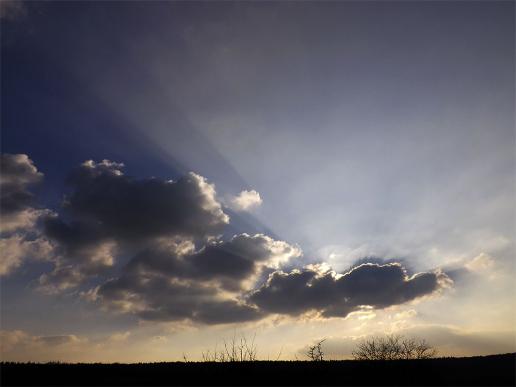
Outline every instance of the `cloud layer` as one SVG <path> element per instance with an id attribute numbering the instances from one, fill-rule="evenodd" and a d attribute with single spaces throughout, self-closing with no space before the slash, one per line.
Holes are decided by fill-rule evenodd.
<path id="1" fill-rule="evenodd" d="M 303 266 L 296 262 L 303 254 L 299 247 L 263 234 L 250 235 L 242 232 L 229 239 L 221 239 L 222 234 L 230 219 L 224 212 L 214 185 L 196 173 L 189 173 L 175 181 L 155 178 L 135 179 L 123 173 L 124 164 L 106 160 L 99 162 L 88 160 L 72 171 L 68 179 L 71 191 L 64 199 L 60 213 L 40 209 L 30 227 L 17 226 L 16 233 L 2 235 L 3 254 L 0 273 L 7 274 L 29 255 L 40 256 L 55 263 L 53 270 L 42 274 L 39 279 L 39 289 L 47 293 L 56 293 L 79 288 L 83 299 L 95 302 L 103 309 L 137 315 L 140 319 L 158 321 L 190 321 L 207 324 L 231 323 L 256 320 L 272 314 L 297 315 L 313 311 L 322 317 L 343 317 L 365 306 L 381 308 L 403 303 L 431 294 L 449 285 L 452 281 L 440 271 L 409 275 L 400 262 L 360 261 L 346 272 L 339 274 L 323 264 L 311 265 L 285 272 L 283 268 Z M 4 155 L 2 168 L 2 208 L 8 217 L 17 217 L 27 211 L 34 212 L 32 195 L 27 188 L 43 178 L 27 155 Z M 257 191 L 243 191 L 234 201 L 242 211 L 262 203 Z M 37 236 L 32 239 L 26 238 L 31 233 Z"/>

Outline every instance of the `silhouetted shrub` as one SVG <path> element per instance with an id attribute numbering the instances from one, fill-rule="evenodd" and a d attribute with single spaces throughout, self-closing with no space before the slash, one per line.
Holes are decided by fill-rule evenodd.
<path id="1" fill-rule="evenodd" d="M 385 337 L 375 337 L 369 338 L 359 343 L 356 349 L 352 352 L 353 356 L 356 360 L 389 360 L 412 359 L 426 359 L 434 357 L 437 353 L 436 349 L 431 346 L 424 340 L 417 340 L 413 338 L 405 338 L 400 335 L 388 335 Z"/>

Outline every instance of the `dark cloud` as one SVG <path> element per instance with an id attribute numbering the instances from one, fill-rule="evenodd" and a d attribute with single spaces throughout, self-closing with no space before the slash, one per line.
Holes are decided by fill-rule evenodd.
<path id="1" fill-rule="evenodd" d="M 209 324 L 255 320 L 263 315 L 255 306 L 246 303 L 243 294 L 254 286 L 259 274 L 263 268 L 277 268 L 283 262 L 299 255 L 300 251 L 284 242 L 274 240 L 267 236 L 258 234 L 253 236 L 240 234 L 225 242 L 213 242 L 197 251 L 190 240 L 167 240 L 159 241 L 152 247 L 136 255 L 125 268 L 121 276 L 102 285 L 97 289 L 96 296 L 101 304 L 110 308 L 133 313 L 144 319 L 151 320 L 175 320 L 186 319 Z"/>
<path id="2" fill-rule="evenodd" d="M 68 179 L 74 190 L 65 203 L 65 208 L 75 219 L 96 224 L 108 235 L 121 239 L 137 238 L 138 239 L 171 235 L 202 237 L 219 234 L 230 219 L 222 210 L 221 204 L 217 201 L 214 186 L 210 184 L 201 176 L 191 172 L 176 181 L 154 178 L 137 180 L 122 174 L 122 164 L 105 160 L 100 163 L 89 161 L 85 162 Z"/>
<path id="3" fill-rule="evenodd" d="M 345 316 L 365 304 L 377 308 L 383 308 L 391 305 L 400 304 L 431 293 L 442 287 L 449 279 L 445 274 L 438 272 L 420 273 L 409 277 L 401 265 L 396 263 L 390 264 L 363 264 L 342 275 L 338 274 L 333 271 L 323 271 L 316 267 L 308 267 L 302 270 L 295 270 L 289 273 L 278 271 L 270 275 L 268 281 L 260 288 L 251 295 L 250 300 L 264 310 L 275 313 L 295 315 L 312 310 L 320 311 L 324 317 Z"/>
<path id="4" fill-rule="evenodd" d="M 56 251 L 60 258 L 53 273 L 41 278 L 41 282 L 48 288 L 53 280 L 58 281 L 63 278 L 63 284 L 56 283 L 56 289 L 65 289 L 77 283 L 77 279 L 87 279 L 89 275 L 96 275 L 113 266 L 116 260 L 116 252 L 129 246 L 133 249 L 147 249 L 157 243 L 156 240 L 163 237 L 186 238 L 202 241 L 218 235 L 229 222 L 229 218 L 223 211 L 221 205 L 217 200 L 214 186 L 210 184 L 201 176 L 190 173 L 176 181 L 153 178 L 137 180 L 123 174 L 123 164 L 107 160 L 97 163 L 91 160 L 85 162 L 71 173 L 68 179 L 73 191 L 64 199 L 63 208 L 67 220 L 54 214 L 46 216 L 43 221 L 43 234 L 55 244 Z M 70 265 L 74 265 L 74 270 L 67 269 Z"/>
<path id="5" fill-rule="evenodd" d="M 117 244 L 115 240 L 108 238 L 102 228 L 88 222 L 75 222 L 65 223 L 55 214 L 46 214 L 41 221 L 43 235 L 52 242 L 55 268 L 49 273 L 43 274 L 39 279 L 39 289 L 46 293 L 57 293 L 78 286 L 90 277 L 103 273 L 114 266 L 117 249 Z"/>
<path id="6" fill-rule="evenodd" d="M 236 302 L 232 300 L 227 300 L 223 301 L 213 302 L 206 304 L 195 313 L 195 319 L 207 324 L 212 324 L 235 323 L 256 320 L 265 316 L 265 314 L 257 308 L 240 302 Z"/>
<path id="7" fill-rule="evenodd" d="M 56 241 L 62 254 L 71 258 L 75 261 L 81 261 L 81 256 L 88 255 L 87 252 L 108 238 L 106 233 L 99 227 L 91 223 L 79 222 L 64 223 L 62 219 L 55 215 L 45 216 L 42 222 L 44 233 L 50 239 Z"/>
<path id="8" fill-rule="evenodd" d="M 47 293 L 56 293 L 75 288 L 95 276 L 110 274 L 112 279 L 99 278 L 100 286 L 81 293 L 87 299 L 97 301 L 103 308 L 136 315 L 142 319 L 164 321 L 188 320 L 208 324 L 230 323 L 255 320 L 274 313 L 296 315 L 315 310 L 325 317 L 344 317 L 364 305 L 380 308 L 403 303 L 434 292 L 451 280 L 441 272 L 420 273 L 410 276 L 399 262 L 388 262 L 380 258 L 368 258 L 356 263 L 342 275 L 320 265 L 312 265 L 286 273 L 280 270 L 283 266 L 296 267 L 294 260 L 303 254 L 299 248 L 262 234 L 239 234 L 228 240 L 217 239 L 229 221 L 217 197 L 214 186 L 195 173 L 190 173 L 175 181 L 154 178 L 138 180 L 123 174 L 123 164 L 106 160 L 96 163 L 90 159 L 73 171 L 68 180 L 72 190 L 63 203 L 63 214 L 59 215 L 47 210 L 37 210 L 41 238 L 30 244 L 21 236 L 9 239 L 9 258 L 0 270 L 5 274 L 21 263 L 23 254 L 41 252 L 51 257 L 55 268 L 39 277 L 39 288 Z M 3 155 L 2 160 L 2 211 L 8 214 L 33 214 L 32 196 L 27 187 L 41 180 L 42 176 L 26 155 Z M 485 260 L 476 259 L 475 265 L 485 264 Z M 131 259 L 117 261 L 121 257 Z"/>
<path id="9" fill-rule="evenodd" d="M 104 307 L 120 311 L 133 313 L 145 320 L 163 321 L 188 320 L 209 324 L 226 323 L 255 320 L 262 316 L 257 309 L 245 304 L 234 298 L 226 298 L 220 294 L 217 288 L 198 281 L 187 281 L 175 280 L 164 275 L 139 273 L 125 275 L 117 279 L 112 280 L 99 287 L 95 295 Z"/>
<path id="10" fill-rule="evenodd" d="M 217 280 L 221 286 L 231 290 L 239 289 L 244 281 L 254 278 L 265 268 L 275 268 L 293 258 L 299 257 L 301 253 L 299 249 L 282 241 L 277 241 L 262 234 L 251 236 L 247 234 L 240 234 L 227 241 L 219 241 L 211 242 L 196 252 L 193 244 L 189 241 L 174 241 L 166 240 L 155 243 L 132 259 L 128 266 L 127 270 L 134 272 L 140 271 L 164 273 L 168 275 L 185 279 L 208 280 Z"/>
<path id="11" fill-rule="evenodd" d="M 270 275 L 268 281 L 256 290 L 251 292 L 246 292 L 241 289 L 230 296 L 223 296 L 216 279 L 220 273 L 215 271 L 202 281 L 194 277 L 188 277 L 189 272 L 182 267 L 180 261 L 187 261 L 193 257 L 203 257 L 195 254 L 170 259 L 170 255 L 155 257 L 151 260 L 149 255 L 136 257 L 127 267 L 123 275 L 99 287 L 96 292 L 96 298 L 104 307 L 136 314 L 142 319 L 153 320 L 180 320 L 184 319 L 211 324 L 236 322 L 254 320 L 272 313 L 294 315 L 298 315 L 308 311 L 319 311 L 323 317 L 344 317 L 366 305 L 376 308 L 384 308 L 392 305 L 401 304 L 422 296 L 431 294 L 446 285 L 449 280 L 447 276 L 439 272 L 420 273 L 409 277 L 400 264 L 394 263 L 381 265 L 375 264 L 363 264 L 342 275 L 313 266 L 287 273 L 276 271 Z M 165 263 L 170 260 L 170 266 Z"/>

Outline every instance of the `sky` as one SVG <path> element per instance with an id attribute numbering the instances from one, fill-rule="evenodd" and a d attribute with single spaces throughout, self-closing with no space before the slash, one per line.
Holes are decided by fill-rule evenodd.
<path id="1" fill-rule="evenodd" d="M 514 3 L 510 1 L 153 2 L 125 1 L 26 2 L 1 0 L 1 8 L 0 351 L 2 361 L 87 361 L 116 362 L 196 360 L 234 337 L 254 338 L 259 359 L 305 359 L 308 346 L 323 339 L 327 358 L 350 358 L 354 346 L 366 337 L 395 333 L 425 339 L 443 355 L 466 356 L 516 351 L 515 184 L 515 48 Z"/>

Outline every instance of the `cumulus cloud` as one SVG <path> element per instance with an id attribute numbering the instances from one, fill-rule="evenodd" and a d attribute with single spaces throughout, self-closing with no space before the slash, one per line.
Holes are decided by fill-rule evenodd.
<path id="1" fill-rule="evenodd" d="M 262 309 L 275 313 L 295 315 L 314 310 L 320 312 L 323 317 L 343 317 L 365 305 L 377 308 L 384 308 L 392 305 L 401 304 L 432 293 L 450 284 L 451 280 L 441 271 L 420 273 L 410 276 L 399 263 L 379 264 L 366 263 L 355 267 L 345 274 L 339 274 L 331 270 L 324 271 L 313 265 L 300 270 L 294 270 L 289 273 L 278 271 L 271 274 L 265 284 L 252 294 L 251 300 Z"/>
<path id="2" fill-rule="evenodd" d="M 197 259 L 207 258 L 191 251 L 179 259 L 176 255 L 138 256 L 129 264 L 121 277 L 110 281 L 96 289 L 94 298 L 105 307 L 126 313 L 133 313 L 146 320 L 182 320 L 187 319 L 204 323 L 221 323 L 254 320 L 269 314 L 285 314 L 294 316 L 310 311 L 318 311 L 322 317 L 344 317 L 368 307 L 377 309 L 404 303 L 433 293 L 450 285 L 451 280 L 444 274 L 438 271 L 417 274 L 409 276 L 400 264 L 363 264 L 344 274 L 338 274 L 323 266 L 311 265 L 301 270 L 294 270 L 289 273 L 274 271 L 265 283 L 253 292 L 239 292 L 236 287 L 230 287 L 221 292 L 221 288 L 227 285 L 219 276 L 240 280 L 250 277 L 252 270 L 212 271 L 206 270 L 199 279 L 196 269 L 182 267 L 188 260 L 195 267 Z M 254 261 L 259 262 L 264 259 L 261 251 L 254 256 Z M 242 259 L 230 254 L 223 259 Z"/>
<path id="3" fill-rule="evenodd" d="M 116 260 L 116 252 L 119 247 L 134 246 L 152 246 L 158 238 L 169 237 L 190 238 L 196 240 L 206 240 L 217 236 L 229 222 L 229 217 L 223 212 L 221 204 L 217 201 L 215 187 L 200 175 L 189 173 L 176 181 L 153 178 L 137 180 L 123 174 L 124 164 L 106 160 L 96 163 L 90 159 L 73 171 L 68 180 L 73 190 L 63 203 L 63 209 L 71 221 L 66 222 L 60 217 L 52 215 L 44 218 L 43 227 L 45 236 L 56 244 L 56 250 L 61 257 L 55 271 L 41 278 L 42 285 L 51 291 L 69 288 L 78 284 L 90 275 L 96 275 L 113 266 Z M 51 281 L 64 281 L 52 288 Z"/>
<path id="4" fill-rule="evenodd" d="M 224 297 L 216 288 L 198 281 L 185 281 L 175 280 L 169 277 L 155 273 L 140 273 L 136 274 L 128 274 L 107 282 L 96 291 L 96 298 L 105 307 L 121 312 L 135 314 L 145 320 L 163 321 L 188 320 L 211 324 L 236 322 L 253 320 L 260 317 L 259 311 L 235 298 Z"/>
<path id="5" fill-rule="evenodd" d="M 1 154 L 0 159 L 0 248 L 2 252 L 0 256 L 0 277 L 9 274 L 21 265 L 23 261 L 30 258 L 35 259 L 48 259 L 52 252 L 52 246 L 49 241 L 42 237 L 35 224 L 43 217 L 50 213 L 48 210 L 35 208 L 33 193 L 28 189 L 33 185 L 39 183 L 43 178 L 43 174 L 39 172 L 30 158 L 24 154 Z"/>
<path id="6" fill-rule="evenodd" d="M 145 319 L 154 320 L 175 320 L 188 319 L 208 323 L 236 322 L 256 319 L 261 315 L 255 306 L 246 304 L 240 293 L 253 287 L 263 268 L 274 269 L 293 258 L 299 257 L 301 252 L 298 248 L 261 234 L 254 235 L 240 234 L 227 241 L 214 241 L 196 251 L 191 241 L 164 240 L 134 257 L 127 265 L 122 276 L 106 283 L 97 290 L 96 297 L 103 305 L 121 311 L 134 313 Z"/>
<path id="7" fill-rule="evenodd" d="M 33 195 L 27 189 L 29 185 L 39 182 L 43 176 L 37 169 L 27 155 L 23 154 L 2 154 L 0 168 L 1 171 L 0 184 L 2 191 L 2 200 L 1 207 L 2 213 L 10 213 L 20 211 L 28 207 L 32 203 Z"/>
<path id="8" fill-rule="evenodd" d="M 249 235 L 244 233 L 233 237 L 228 241 L 214 240 L 196 251 L 192 242 L 187 240 L 180 241 L 168 240 L 158 241 L 151 247 L 136 256 L 129 264 L 127 269 L 132 272 L 139 271 L 166 273 L 168 275 L 183 278 L 202 280 L 218 281 L 221 286 L 230 289 L 239 289 L 244 281 L 255 278 L 262 268 L 278 269 L 282 264 L 301 255 L 301 250 L 283 241 L 277 241 L 263 234 Z"/>
<path id="9" fill-rule="evenodd" d="M 173 235 L 200 237 L 219 234 L 229 222 L 229 217 L 223 212 L 221 204 L 217 201 L 215 187 L 203 177 L 191 172 L 176 181 L 154 178 L 138 180 L 122 174 L 123 164 L 105 160 L 97 164 L 91 160 L 82 164 L 71 176 L 69 180 L 74 192 L 65 201 L 65 208 L 77 221 L 88 222 L 102 225 L 101 232 L 117 238 L 143 238 Z"/>
<path id="10" fill-rule="evenodd" d="M 240 194 L 231 198 L 229 204 L 230 208 L 236 211 L 252 211 L 258 207 L 262 204 L 262 200 L 259 193 L 254 190 L 242 190 Z"/>
<path id="11" fill-rule="evenodd" d="M 28 187 L 40 181 L 43 176 L 26 155 L 3 155 L 2 160 L 2 210 L 18 219 L 2 237 L 1 245 L 3 251 L 0 274 L 8 274 L 29 257 L 52 260 L 55 268 L 39 277 L 38 286 L 42 292 L 53 294 L 74 289 L 97 276 L 97 287 L 79 292 L 83 299 L 98 303 L 102 308 L 116 312 L 133 314 L 144 320 L 171 321 L 189 321 L 208 324 L 231 323 L 256 320 L 271 314 L 298 315 L 313 310 L 323 317 L 343 317 L 363 310 L 365 305 L 371 309 L 404 303 L 435 292 L 452 282 L 446 275 L 438 271 L 409 275 L 400 262 L 384 262 L 378 258 L 365 258 L 340 275 L 326 264 L 310 265 L 284 273 L 284 266 L 297 267 L 295 260 L 303 254 L 298 247 L 262 234 L 251 235 L 244 233 L 222 240 L 221 233 L 230 220 L 217 199 L 216 187 L 200 175 L 190 173 L 174 181 L 155 178 L 136 179 L 124 174 L 124 164 L 107 160 L 99 162 L 88 160 L 75 169 L 67 179 L 72 189 L 63 202 L 62 214 L 35 209 Z M 257 191 L 244 191 L 233 201 L 240 210 L 248 210 L 262 202 Z M 486 264 L 486 258 L 478 258 L 472 264 Z M 32 221 L 28 214 L 39 210 Z"/>
<path id="12" fill-rule="evenodd" d="M 23 154 L 2 154 L 0 157 L 0 190 L 1 194 L 0 211 L 2 217 L 0 225 L 0 231 L 3 232 L 13 231 L 19 228 L 24 228 L 32 226 L 37 216 L 37 212 L 33 207 L 33 195 L 29 190 L 30 186 L 40 182 L 43 178 L 43 174 L 39 172 L 27 155 Z"/>

